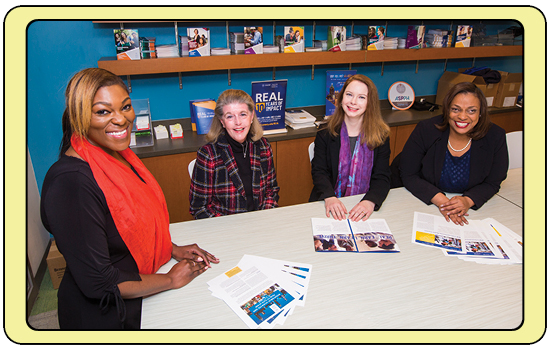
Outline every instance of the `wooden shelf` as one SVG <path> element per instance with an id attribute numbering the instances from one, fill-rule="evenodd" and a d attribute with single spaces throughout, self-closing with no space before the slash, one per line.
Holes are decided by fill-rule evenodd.
<path id="1" fill-rule="evenodd" d="M 360 63 L 390 62 L 405 61 L 473 58 L 494 57 L 523 56 L 523 46 L 488 46 L 486 47 L 452 48 L 433 48 L 400 50 L 358 51 L 326 52 L 282 53 L 273 54 L 190 57 L 162 58 L 137 60 L 116 60 L 116 57 L 103 57 L 98 62 L 98 67 L 106 69 L 118 75 L 132 75 L 189 72 L 240 69 L 282 67 Z"/>

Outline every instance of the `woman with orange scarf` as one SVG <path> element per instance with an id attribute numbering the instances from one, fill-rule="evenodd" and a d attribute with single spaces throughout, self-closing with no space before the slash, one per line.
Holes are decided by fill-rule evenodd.
<path id="1" fill-rule="evenodd" d="M 130 135 L 135 115 L 126 85 L 119 77 L 103 69 L 91 68 L 76 73 L 70 81 L 65 92 L 66 106 L 63 116 L 63 137 L 59 159 L 49 170 L 45 178 L 41 198 L 41 215 L 44 226 L 55 237 L 57 246 L 66 260 L 67 267 L 58 291 L 58 316 L 60 329 L 101 329 L 140 328 L 142 297 L 171 289 L 181 288 L 210 267 L 210 263 L 217 263 L 219 259 L 195 245 L 177 246 L 171 242 L 168 212 L 162 190 L 154 178 L 135 154 L 129 149 Z M 172 258 L 179 261 L 167 274 L 156 274 L 159 268 Z"/>

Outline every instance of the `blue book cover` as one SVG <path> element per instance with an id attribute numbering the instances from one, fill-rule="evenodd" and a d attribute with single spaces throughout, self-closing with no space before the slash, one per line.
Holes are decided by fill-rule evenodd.
<path id="1" fill-rule="evenodd" d="M 191 111 L 192 126 L 193 130 L 197 132 L 197 134 L 202 135 L 208 133 L 215 113 L 216 101 L 209 99 L 199 100 L 190 101 Z"/>
<path id="2" fill-rule="evenodd" d="M 327 71 L 326 76 L 326 108 L 325 115 L 329 116 L 333 114 L 335 110 L 335 101 L 337 96 L 344 84 L 347 79 L 355 74 L 356 74 L 356 70 L 339 70 L 337 71 Z"/>
<path id="3" fill-rule="evenodd" d="M 252 92 L 251 96 L 254 101 L 256 115 L 266 134 L 287 131 L 285 124 L 285 111 L 287 84 L 287 79 L 283 80 L 277 80 L 256 82 L 252 82 Z"/>

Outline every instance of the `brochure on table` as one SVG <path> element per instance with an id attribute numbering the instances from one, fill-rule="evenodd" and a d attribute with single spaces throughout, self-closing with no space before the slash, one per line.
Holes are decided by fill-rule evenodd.
<path id="1" fill-rule="evenodd" d="M 311 265 L 284 261 L 249 255 L 245 255 L 236 266 L 208 282 L 209 288 L 213 296 L 222 299 L 241 319 L 251 329 L 261 328 L 270 329 L 279 324 L 283 324 L 287 317 L 291 315 L 295 307 L 304 305 L 312 267 Z"/>
<path id="2" fill-rule="evenodd" d="M 332 218 L 312 218 L 312 224 L 314 247 L 317 252 L 352 252 L 365 253 L 367 252 L 390 253 L 400 252 L 395 239 L 384 219 L 370 219 L 366 221 L 362 221 L 354 222 L 348 219 L 339 221 Z"/>
<path id="3" fill-rule="evenodd" d="M 447 222 L 443 216 L 415 212 L 413 225 L 412 238 L 413 243 L 444 250 L 445 255 L 452 256 L 481 263 L 518 264 L 522 262 L 522 238 L 512 231 L 492 218 L 481 220 L 469 220 L 466 226 L 457 225 L 452 222 Z"/>

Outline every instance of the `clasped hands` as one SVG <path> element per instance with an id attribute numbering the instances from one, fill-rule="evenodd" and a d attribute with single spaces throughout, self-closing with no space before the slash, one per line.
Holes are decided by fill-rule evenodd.
<path id="1" fill-rule="evenodd" d="M 184 246 L 178 246 L 173 243 L 172 257 L 179 262 L 172 267 L 168 274 L 173 280 L 175 285 L 174 288 L 179 288 L 185 285 L 211 267 L 210 263 L 219 263 L 219 259 L 210 253 L 200 248 L 197 244 L 193 244 Z"/>
<path id="2" fill-rule="evenodd" d="M 366 200 L 362 200 L 349 211 L 349 219 L 356 222 L 362 220 L 364 221 L 368 219 L 374 210 L 375 205 L 373 202 Z M 325 202 L 326 215 L 328 218 L 332 214 L 333 218 L 337 220 L 345 220 L 348 213 L 344 204 L 336 197 L 329 197 L 324 200 Z"/>
<path id="3" fill-rule="evenodd" d="M 468 223 L 466 216 L 468 216 L 468 210 L 475 204 L 469 197 L 463 196 L 455 196 L 449 199 L 442 193 L 438 193 L 432 200 L 432 201 L 438 208 L 440 212 L 445 218 L 447 222 L 451 221 L 456 224 L 462 226 Z"/>

